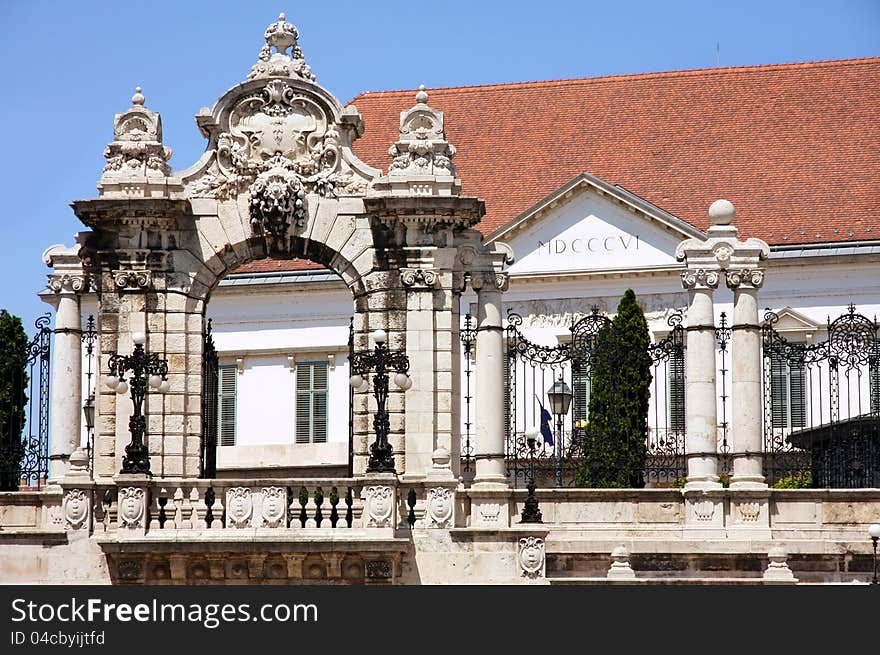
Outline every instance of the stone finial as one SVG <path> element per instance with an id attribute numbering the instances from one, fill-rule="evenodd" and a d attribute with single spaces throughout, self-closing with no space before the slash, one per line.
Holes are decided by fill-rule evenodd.
<path id="1" fill-rule="evenodd" d="M 145 197 L 155 195 L 156 187 L 164 187 L 171 170 L 167 163 L 173 151 L 162 144 L 162 128 L 160 114 L 146 108 L 142 88 L 137 86 L 128 110 L 115 115 L 113 133 L 114 139 L 103 152 L 106 162 L 98 187 L 102 196 Z"/>
<path id="2" fill-rule="evenodd" d="M 635 579 L 635 573 L 631 567 L 629 559 L 630 555 L 629 550 L 623 545 L 613 548 L 611 555 L 612 563 L 606 576 L 608 579 L 629 580 Z"/>
<path id="3" fill-rule="evenodd" d="M 395 187 L 405 182 L 407 191 L 419 195 L 458 195 L 461 183 L 455 178 L 456 170 L 452 162 L 457 149 L 446 140 L 443 112 L 428 106 L 428 94 L 422 84 L 415 96 L 416 105 L 401 113 L 400 120 L 399 139 L 388 149 L 392 160 L 387 177 Z"/>
<path id="4" fill-rule="evenodd" d="M 275 77 L 296 77 L 311 82 L 315 81 L 316 77 L 312 72 L 310 66 L 306 64 L 301 50 L 298 44 L 299 32 L 295 25 L 286 21 L 286 16 L 282 11 L 277 21 L 270 24 L 265 30 L 264 37 L 266 42 L 262 47 L 258 56 L 258 61 L 253 67 L 247 79 L 253 79 Z"/>
<path id="5" fill-rule="evenodd" d="M 718 199 L 711 204 L 708 211 L 709 217 L 713 225 L 719 225 L 724 226 L 732 224 L 735 218 L 735 207 L 731 202 L 725 199 Z"/>
<path id="6" fill-rule="evenodd" d="M 788 554 L 785 548 L 780 545 L 775 545 L 770 548 L 768 554 L 769 564 L 763 575 L 763 579 L 768 582 L 787 583 L 796 583 L 797 581 L 787 563 L 787 558 Z"/>

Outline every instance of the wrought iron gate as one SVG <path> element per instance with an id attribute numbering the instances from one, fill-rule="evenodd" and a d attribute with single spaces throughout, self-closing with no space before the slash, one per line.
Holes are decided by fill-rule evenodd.
<path id="1" fill-rule="evenodd" d="M 599 435 L 602 426 L 589 428 L 592 389 L 597 381 L 610 387 L 606 396 L 614 399 L 618 382 L 615 362 L 635 354 L 627 350 L 614 324 L 594 306 L 590 314 L 571 325 L 571 342 L 552 345 L 537 344 L 525 337 L 521 331 L 522 317 L 508 312 L 505 378 L 506 456 L 509 474 L 515 486 L 529 472 L 532 456 L 538 486 L 573 486 L 580 468 L 604 465 L 585 461 L 587 439 L 600 439 L 607 443 L 615 443 L 614 435 Z M 649 346 L 643 356 L 650 359 L 652 378 L 649 389 L 651 398 L 645 426 L 644 469 L 630 472 L 629 479 L 632 486 L 671 484 L 685 477 L 685 337 L 681 313 L 670 315 L 668 335 Z M 562 379 L 572 391 L 572 405 L 566 416 L 551 416 L 545 393 L 555 381 Z M 461 338 L 469 361 L 474 337 L 470 316 L 466 316 Z M 533 453 L 529 446 L 526 431 L 537 426 L 543 432 Z M 612 400 L 601 410 L 609 426 L 613 426 L 616 405 Z M 464 456 L 468 464 L 471 415 L 467 412 Z M 471 407 L 469 385 L 465 397 L 466 412 Z"/>
<path id="2" fill-rule="evenodd" d="M 48 475 L 49 401 L 51 340 L 53 331 L 50 327 L 50 314 L 38 318 L 35 322 L 36 333 L 26 347 L 25 357 L 20 366 L 12 366 L 13 374 L 23 376 L 23 379 L 14 379 L 12 387 L 19 390 L 24 397 L 19 399 L 12 399 L 6 432 L 10 439 L 0 445 L 0 491 L 15 491 L 22 486 L 39 488 L 44 485 Z M 24 401 L 23 413 L 17 410 L 17 401 Z"/>
<path id="3" fill-rule="evenodd" d="M 219 360 L 212 336 L 212 320 L 208 318 L 207 327 L 203 339 L 203 384 L 202 407 L 202 451 L 201 455 L 202 471 L 202 478 L 216 479 L 217 470 L 216 465 L 218 430 L 219 395 L 218 391 L 219 377 Z"/>
<path id="4" fill-rule="evenodd" d="M 764 410 L 764 472 L 770 484 L 779 487 L 857 488 L 880 487 L 880 334 L 877 322 L 857 313 L 855 306 L 850 305 L 848 312 L 827 324 L 827 340 L 817 343 L 790 342 L 775 330 L 778 315 L 768 310 L 762 329 Z"/>

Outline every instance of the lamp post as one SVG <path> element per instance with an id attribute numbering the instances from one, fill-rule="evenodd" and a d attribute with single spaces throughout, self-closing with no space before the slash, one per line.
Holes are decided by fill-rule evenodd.
<path id="1" fill-rule="evenodd" d="M 135 346 L 132 355 L 121 355 L 114 353 L 110 354 L 109 365 L 110 373 L 105 380 L 106 386 L 123 396 L 130 388 L 125 379 L 125 373 L 131 371 L 130 384 L 134 410 L 129 422 L 129 430 L 131 434 L 131 441 L 125 448 L 126 454 L 123 458 L 121 474 L 151 474 L 148 449 L 144 442 L 144 437 L 146 430 L 146 420 L 141 411 L 148 387 L 165 394 L 171 387 L 167 379 L 168 365 L 166 359 L 160 359 L 156 353 L 148 353 L 145 349 L 146 335 L 142 332 L 136 332 L 131 336 Z"/>
<path id="2" fill-rule="evenodd" d="M 412 387 L 412 379 L 407 375 L 409 368 L 409 360 L 403 351 L 391 352 L 387 345 L 387 333 L 381 329 L 377 329 L 371 335 L 375 345 L 372 351 L 354 353 L 351 362 L 350 386 L 355 389 L 362 389 L 366 381 L 365 377 L 373 370 L 373 389 L 377 407 L 373 420 L 373 427 L 377 438 L 370 448 L 370 453 L 367 472 L 396 472 L 392 448 L 388 440 L 390 424 L 386 406 L 388 394 L 389 371 L 396 371 L 394 381 L 397 386 L 405 391 Z"/>
<path id="3" fill-rule="evenodd" d="M 89 461 L 89 470 L 92 471 L 93 427 L 94 429 L 94 406 L 95 396 L 93 391 L 83 405 L 83 412 L 87 434 L 87 449 Z"/>
<path id="4" fill-rule="evenodd" d="M 564 451 L 563 438 L 563 419 L 569 410 L 573 396 L 571 390 L 561 376 L 558 380 L 554 382 L 547 394 L 552 414 L 556 417 L 556 478 L 555 483 L 557 488 L 562 486 L 562 460 Z"/>
<path id="5" fill-rule="evenodd" d="M 877 557 L 878 551 L 878 540 L 880 540 L 880 524 L 871 524 L 868 528 L 868 532 L 872 540 L 873 550 L 873 573 L 872 584 L 880 584 L 878 580 L 878 561 Z"/>
<path id="6" fill-rule="evenodd" d="M 529 474 L 526 487 L 528 491 L 521 515 L 521 523 L 542 523 L 542 516 L 535 493 L 534 459 L 537 435 L 539 434 L 539 429 L 533 426 L 527 430 L 525 434 L 527 443 L 529 450 Z"/>

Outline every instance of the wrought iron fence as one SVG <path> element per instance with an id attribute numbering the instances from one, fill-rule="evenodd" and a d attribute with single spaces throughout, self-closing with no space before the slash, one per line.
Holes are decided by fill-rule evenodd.
<path id="1" fill-rule="evenodd" d="M 533 464 L 538 486 L 573 486 L 580 471 L 607 465 L 596 462 L 587 455 L 588 439 L 598 439 L 609 445 L 616 444 L 615 434 L 599 435 L 600 430 L 613 430 L 618 404 L 612 401 L 603 408 L 604 425 L 590 427 L 591 397 L 595 383 L 608 385 L 609 398 L 615 398 L 615 388 L 621 382 L 617 367 L 625 358 L 637 356 L 621 338 L 614 323 L 594 307 L 589 314 L 571 326 L 571 342 L 546 345 L 532 342 L 521 331 L 522 317 L 509 312 L 506 330 L 507 354 L 505 361 L 505 452 L 509 474 L 515 486 L 529 475 Z M 672 484 L 685 476 L 685 333 L 680 312 L 668 317 L 669 334 L 649 346 L 643 354 L 651 370 L 650 399 L 645 423 L 643 467 L 630 472 L 629 481 L 632 486 Z M 562 380 L 571 389 L 572 399 L 570 410 L 565 416 L 552 416 L 545 394 L 556 380 Z M 529 447 L 527 432 L 536 426 L 541 432 L 534 453 Z M 461 330 L 466 353 L 473 338 L 469 331 Z M 470 407 L 470 389 L 466 385 L 465 408 Z M 470 444 L 469 430 L 465 430 L 465 443 Z M 633 447 L 617 443 L 620 448 Z M 468 412 L 466 426 L 471 422 Z"/>
<path id="2" fill-rule="evenodd" d="M 49 327 L 50 313 L 35 320 L 36 335 L 27 343 L 25 356 L 18 374 L 24 377 L 19 380 L 13 380 L 13 388 L 17 388 L 25 397 L 11 400 L 14 408 L 9 413 L 6 432 L 8 439 L 0 445 L 0 490 L 9 491 L 18 490 L 21 486 L 39 488 L 45 484 L 48 473 L 49 455 L 48 451 L 49 429 L 49 398 L 51 343 L 53 330 Z M 16 400 L 25 402 L 23 414 L 16 409 Z"/>
<path id="3" fill-rule="evenodd" d="M 212 335 L 212 319 L 208 319 L 206 328 L 203 338 L 203 377 L 202 400 L 202 443 L 201 462 L 202 478 L 216 478 L 217 470 L 218 423 L 219 413 L 219 359 Z"/>
<path id="4" fill-rule="evenodd" d="M 779 487 L 857 488 L 880 487 L 880 335 L 877 322 L 857 313 L 854 305 L 850 305 L 847 313 L 827 323 L 827 339 L 818 343 L 791 342 L 775 330 L 778 315 L 768 310 L 762 327 L 764 420 L 764 472 L 770 484 Z"/>
<path id="5" fill-rule="evenodd" d="M 464 318 L 463 324 L 460 330 L 460 337 L 462 345 L 462 352 L 464 359 L 464 427 L 461 451 L 462 468 L 464 472 L 471 472 L 474 450 L 472 440 L 472 431 L 473 427 L 472 414 L 473 397 L 472 392 L 472 368 L 475 351 L 476 329 L 473 317 L 468 313 Z"/>

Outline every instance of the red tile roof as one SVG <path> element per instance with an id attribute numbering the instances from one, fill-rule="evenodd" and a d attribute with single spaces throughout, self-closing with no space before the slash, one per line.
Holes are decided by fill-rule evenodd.
<path id="1" fill-rule="evenodd" d="M 880 240 L 880 58 L 715 69 L 437 89 L 429 89 L 429 105 L 444 111 L 448 138 L 458 150 L 455 160 L 465 193 L 485 199 L 487 212 L 479 228 L 488 235 L 583 171 L 620 186 L 703 230 L 708 227 L 707 208 L 716 198 L 727 198 L 737 207 L 737 223 L 744 236 L 758 236 L 773 244 Z M 353 146 L 357 155 L 372 166 L 388 169 L 388 146 L 396 140 L 400 112 L 414 105 L 414 90 L 362 93 L 352 101 L 364 116 L 367 131 Z"/>

